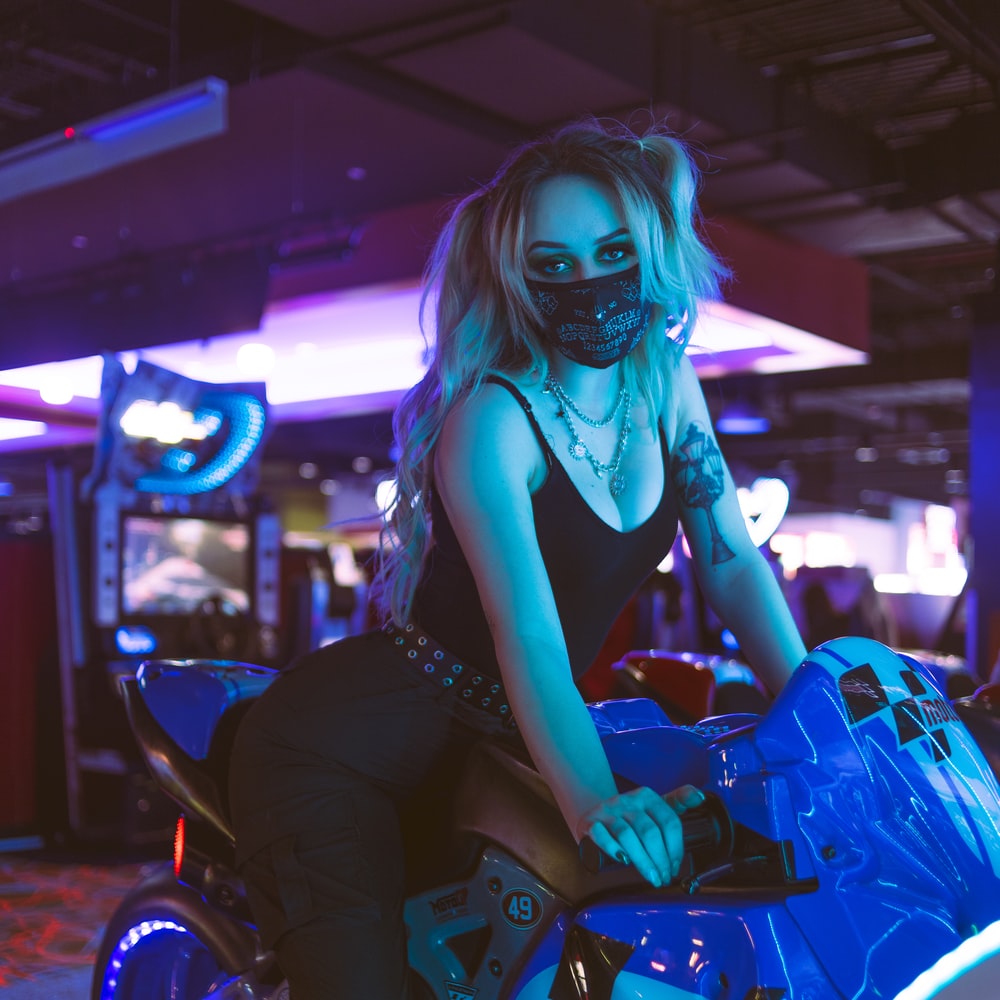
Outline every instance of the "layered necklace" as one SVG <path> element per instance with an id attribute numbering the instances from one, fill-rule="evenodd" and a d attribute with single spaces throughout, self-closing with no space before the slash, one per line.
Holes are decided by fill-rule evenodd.
<path id="1" fill-rule="evenodd" d="M 565 422 L 571 438 L 569 453 L 576 460 L 588 460 L 598 480 L 607 474 L 610 478 L 609 489 L 613 497 L 621 496 L 627 486 L 624 475 L 619 471 L 631 429 L 630 414 L 631 394 L 623 384 L 610 412 L 602 419 L 596 420 L 584 414 L 568 395 L 558 380 L 550 372 L 545 379 L 543 391 L 551 393 L 556 399 L 559 405 L 556 415 Z M 594 456 L 585 442 L 581 440 L 574 421 L 574 416 L 590 427 L 601 428 L 608 426 L 624 408 L 615 450 L 609 463 L 602 463 Z"/>

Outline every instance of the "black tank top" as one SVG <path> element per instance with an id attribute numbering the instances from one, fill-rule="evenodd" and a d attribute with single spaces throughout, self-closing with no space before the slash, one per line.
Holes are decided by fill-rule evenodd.
<path id="1" fill-rule="evenodd" d="M 634 529 L 623 533 L 608 525 L 591 509 L 551 450 L 526 398 L 513 384 L 494 376 L 488 380 L 506 387 L 522 405 L 547 460 L 548 472 L 544 482 L 531 498 L 538 542 L 552 586 L 574 676 L 578 677 L 591 665 L 611 627 L 628 600 L 669 552 L 677 533 L 678 507 L 669 476 L 668 448 L 662 426 L 659 433 L 664 464 L 664 486 L 660 502 L 650 518 Z M 454 654 L 485 673 L 499 674 L 493 642 L 472 574 L 439 497 L 432 490 L 431 509 L 434 542 L 414 600 L 414 621 Z"/>

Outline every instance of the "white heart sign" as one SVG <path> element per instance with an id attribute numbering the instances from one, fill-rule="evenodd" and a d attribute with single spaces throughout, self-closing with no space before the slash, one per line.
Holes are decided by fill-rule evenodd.
<path id="1" fill-rule="evenodd" d="M 790 497 L 789 488 L 783 480 L 775 478 L 758 478 L 749 489 L 742 487 L 737 490 L 738 500 L 751 538 L 757 548 L 763 545 L 778 528 L 788 508 Z"/>

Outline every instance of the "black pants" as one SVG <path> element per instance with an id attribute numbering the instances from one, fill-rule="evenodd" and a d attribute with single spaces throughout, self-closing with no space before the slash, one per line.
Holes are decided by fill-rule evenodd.
<path id="1" fill-rule="evenodd" d="M 402 916 L 404 892 L 404 853 L 398 816 L 433 775 L 453 771 L 478 732 L 453 718 L 442 692 L 426 683 L 379 632 L 346 639 L 310 654 L 280 676 L 245 717 L 238 733 L 231 768 L 230 795 L 237 840 L 238 861 L 265 946 L 275 948 L 294 1000 L 399 1000 L 406 995 L 406 944 Z"/>

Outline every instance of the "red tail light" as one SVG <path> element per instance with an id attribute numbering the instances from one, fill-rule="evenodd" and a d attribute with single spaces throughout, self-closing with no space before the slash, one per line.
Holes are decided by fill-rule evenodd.
<path id="1" fill-rule="evenodd" d="M 185 843 L 185 819 L 183 815 L 178 816 L 175 829 L 173 851 L 173 869 L 175 877 L 179 878 L 183 862 Z"/>

